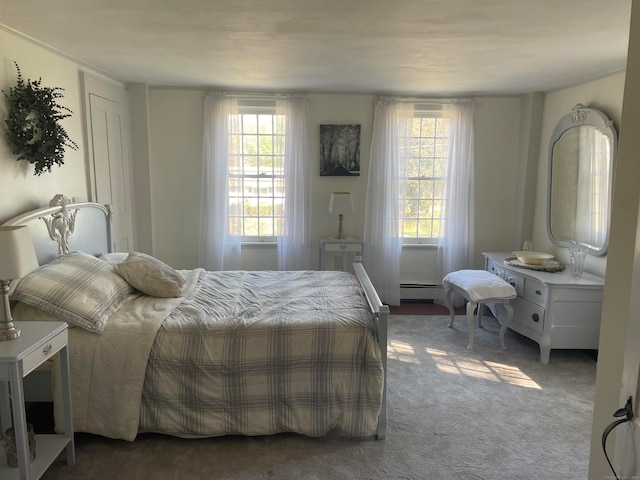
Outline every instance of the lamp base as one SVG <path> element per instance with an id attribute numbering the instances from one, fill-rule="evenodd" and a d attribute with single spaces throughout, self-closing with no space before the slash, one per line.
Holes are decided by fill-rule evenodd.
<path id="1" fill-rule="evenodd" d="M 3 315 L 3 319 L 0 323 L 0 341 L 5 341 L 17 339 L 21 335 L 21 331 L 15 327 L 13 323 L 10 309 L 9 290 L 9 281 L 1 279 L 0 284 L 2 291 Z"/>
<path id="2" fill-rule="evenodd" d="M 334 238 L 337 239 L 343 240 L 347 238 L 345 234 L 344 236 L 343 229 L 343 219 L 344 215 L 343 214 L 339 214 L 339 225 L 338 232 L 335 236 Z"/>
<path id="3" fill-rule="evenodd" d="M 0 341 L 5 341 L 17 339 L 21 336 L 21 331 L 14 326 L 12 322 L 7 323 L 9 324 L 0 323 Z"/>

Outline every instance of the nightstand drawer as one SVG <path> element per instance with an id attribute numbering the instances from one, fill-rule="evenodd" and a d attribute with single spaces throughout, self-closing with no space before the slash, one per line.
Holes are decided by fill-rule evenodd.
<path id="1" fill-rule="evenodd" d="M 68 341 L 68 333 L 66 329 L 49 340 L 40 345 L 25 357 L 24 358 L 22 363 L 23 369 L 23 374 L 25 376 L 47 360 L 53 357 L 54 354 L 67 345 Z"/>
<path id="2" fill-rule="evenodd" d="M 326 252 L 360 252 L 362 248 L 360 244 L 346 243 L 325 243 L 324 248 Z"/>

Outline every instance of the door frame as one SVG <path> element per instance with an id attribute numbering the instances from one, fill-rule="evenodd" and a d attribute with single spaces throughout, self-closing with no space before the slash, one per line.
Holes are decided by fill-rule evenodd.
<path id="1" fill-rule="evenodd" d="M 96 95 L 123 105 L 125 112 L 129 111 L 128 110 L 126 90 L 123 85 L 108 82 L 81 71 L 81 85 L 85 126 L 85 143 L 87 147 L 86 162 L 88 170 L 87 183 L 89 195 L 88 201 L 95 202 L 97 197 L 96 176 L 93 161 L 94 155 L 93 146 L 93 142 L 91 138 L 92 127 L 90 95 Z M 129 137 L 127 134 L 125 149 L 130 153 Z M 131 163 L 129 157 L 128 167 L 131 168 Z M 132 178 L 130 171 L 129 178 Z"/>

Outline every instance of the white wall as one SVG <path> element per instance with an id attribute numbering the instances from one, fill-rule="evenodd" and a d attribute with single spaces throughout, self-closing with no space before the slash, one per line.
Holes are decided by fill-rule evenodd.
<path id="1" fill-rule="evenodd" d="M 152 216 L 152 232 L 146 232 L 155 254 L 182 269 L 197 266 L 198 210 L 200 191 L 203 91 L 156 89 L 137 86 L 131 90 L 136 98 L 131 107 L 148 123 L 148 143 L 140 145 L 145 168 L 151 172 L 147 188 L 150 193 L 149 209 L 140 213 Z M 64 127 L 80 149 L 66 151 L 64 165 L 39 177 L 33 176 L 33 166 L 15 160 L 3 135 L 0 139 L 0 222 L 27 210 L 45 205 L 57 192 L 72 195 L 81 200 L 87 199 L 85 138 L 83 131 L 80 71 L 84 70 L 96 76 L 102 75 L 0 26 L 0 89 L 5 90 L 16 83 L 13 61 L 18 62 L 26 79 L 42 78 L 45 85 L 65 88 L 62 103 L 75 113 L 64 121 Z M 590 471 L 590 479 L 608 478 L 610 472 L 600 449 L 600 435 L 619 403 L 624 340 L 627 322 L 636 317 L 629 310 L 631 292 L 628 287 L 632 266 L 628 256 L 633 256 L 638 205 L 638 165 L 632 140 L 639 141 L 634 126 L 626 126 L 626 140 L 629 144 L 623 170 L 618 175 L 614 204 L 613 233 L 615 237 L 607 278 L 601 335 Z M 521 239 L 513 233 L 519 207 L 514 207 L 517 185 L 513 180 L 527 146 L 521 143 L 524 111 L 522 99 L 515 97 L 476 98 L 476 266 L 481 267 L 481 250 L 515 250 Z M 327 212 L 328 193 L 333 190 L 348 190 L 354 193 L 357 214 L 345 219 L 347 234 L 362 235 L 363 213 L 373 112 L 373 95 L 332 95 L 312 94 L 311 100 L 313 142 L 317 144 L 319 123 L 360 123 L 362 127 L 362 175 L 358 178 L 321 178 L 314 173 L 313 186 L 314 237 L 320 238 L 335 231 L 336 219 Z M 535 249 L 556 253 L 565 262 L 567 253 L 552 246 L 546 233 L 547 142 L 555 123 L 578 102 L 600 108 L 620 127 L 625 73 L 621 73 L 573 87 L 546 94 L 541 129 L 533 232 Z M 252 268 L 272 268 L 271 249 L 254 251 L 249 263 Z M 607 266 L 607 256 L 589 257 L 586 270 L 603 275 Z M 628 69 L 637 77 L 639 59 L 630 58 Z M 6 102 L 0 100 L 0 124 L 7 116 Z M 419 265 L 416 274 L 423 268 L 420 262 L 404 261 L 408 265 Z M 314 150 L 312 161 L 318 166 L 318 152 Z M 418 251 L 421 259 L 429 257 Z M 632 223 L 634 232 L 627 231 Z"/>
<path id="2" fill-rule="evenodd" d="M 621 72 L 603 78 L 582 84 L 574 87 L 547 93 L 545 97 L 540 142 L 540 158 L 538 164 L 538 178 L 535 205 L 533 239 L 535 249 L 541 251 L 552 253 L 561 261 L 565 263 L 569 261 L 567 249 L 554 246 L 549 239 L 546 228 L 547 188 L 549 139 L 558 121 L 565 115 L 578 103 L 601 110 L 612 120 L 617 131 L 620 127 L 625 73 Z M 599 257 L 588 255 L 585 264 L 585 271 L 604 277 L 606 268 L 606 255 Z"/>
<path id="3" fill-rule="evenodd" d="M 154 255 L 180 268 L 197 267 L 197 262 L 202 134 L 203 100 L 206 92 L 198 90 L 150 88 L 149 93 L 151 195 Z M 333 191 L 350 191 L 354 196 L 355 214 L 345 216 L 345 234 L 362 237 L 364 229 L 364 211 L 367 192 L 367 179 L 375 96 L 369 95 L 310 94 L 309 98 L 313 171 L 312 188 L 312 235 L 314 239 L 312 265 L 317 266 L 318 240 L 337 232 L 337 216 L 328 213 L 329 194 Z M 476 220 L 477 242 L 476 267 L 483 267 L 481 251 L 514 249 L 513 228 L 515 185 L 513 181 L 518 157 L 520 113 L 520 97 L 484 97 L 476 99 L 475 124 L 476 154 Z M 319 169 L 319 124 L 361 124 L 361 175 L 357 177 L 320 177 Z M 411 282 L 423 281 L 427 283 L 441 280 L 425 270 L 433 256 L 429 249 L 411 249 L 404 254 L 403 265 L 413 267 L 406 274 Z M 243 269 L 276 268 L 275 248 L 263 247 L 249 251 L 243 250 Z"/>
<path id="4" fill-rule="evenodd" d="M 60 167 L 54 166 L 51 173 L 44 173 L 39 176 L 34 176 L 34 167 L 26 161 L 16 162 L 17 156 L 11 153 L 5 134 L 6 129 L 4 121 L 7 117 L 8 107 L 4 95 L 0 95 L 0 184 L 0 222 L 31 209 L 47 205 L 49 200 L 57 193 L 63 193 L 75 197 L 79 200 L 87 200 L 88 190 L 86 179 L 85 144 L 83 133 L 82 99 L 79 85 L 80 71 L 77 64 L 35 44 L 33 42 L 0 27 L 0 89 L 6 91 L 16 83 L 17 72 L 13 61 L 18 63 L 24 79 L 36 80 L 41 77 L 43 86 L 64 88 L 63 97 L 58 102 L 74 111 L 72 117 L 63 120 L 62 124 L 69 135 L 80 147 L 77 151 L 67 148 L 65 152 L 65 163 Z"/>
<path id="5" fill-rule="evenodd" d="M 561 117 L 568 113 L 575 104 L 579 103 L 602 110 L 614 123 L 616 129 L 620 132 L 625 73 L 622 72 L 570 88 L 547 93 L 545 97 L 541 129 L 533 230 L 534 249 L 552 253 L 563 262 L 568 262 L 568 249 L 555 247 L 549 239 L 546 228 L 547 188 L 549 140 L 553 130 Z M 600 348 L 598 362 L 598 379 L 591 452 L 592 464 L 589 478 L 595 479 L 610 478 L 611 472 L 606 464 L 600 446 L 602 430 L 610 421 L 611 413 L 623 405 L 617 405 L 620 389 L 621 366 L 624 352 L 620 345 L 621 332 L 620 319 L 605 317 L 608 295 L 606 291 L 608 284 L 605 288 L 605 306 L 603 310 L 603 320 L 600 337 Z M 585 270 L 601 276 L 605 276 L 608 254 L 600 257 L 588 256 L 585 265 Z"/>

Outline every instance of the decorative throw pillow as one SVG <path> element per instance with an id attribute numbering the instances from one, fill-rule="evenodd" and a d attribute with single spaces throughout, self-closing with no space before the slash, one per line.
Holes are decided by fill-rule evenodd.
<path id="1" fill-rule="evenodd" d="M 72 252 L 58 257 L 51 262 L 40 267 L 14 283 L 11 298 L 41 309 L 61 319 L 95 333 L 102 333 L 109 317 L 122 303 L 127 296 L 133 292 L 131 286 L 116 273 L 113 266 L 90 255 L 80 252 Z"/>
<path id="2" fill-rule="evenodd" d="M 128 257 L 128 252 L 114 252 L 112 253 L 105 253 L 98 256 L 97 258 L 113 265 L 124 262 Z"/>
<path id="3" fill-rule="evenodd" d="M 116 272 L 122 276 L 131 286 L 147 295 L 157 297 L 178 297 L 182 296 L 182 288 L 184 284 L 184 279 L 181 274 L 171 267 L 152 256 L 139 252 L 130 252 L 127 260 L 114 266 Z"/>

